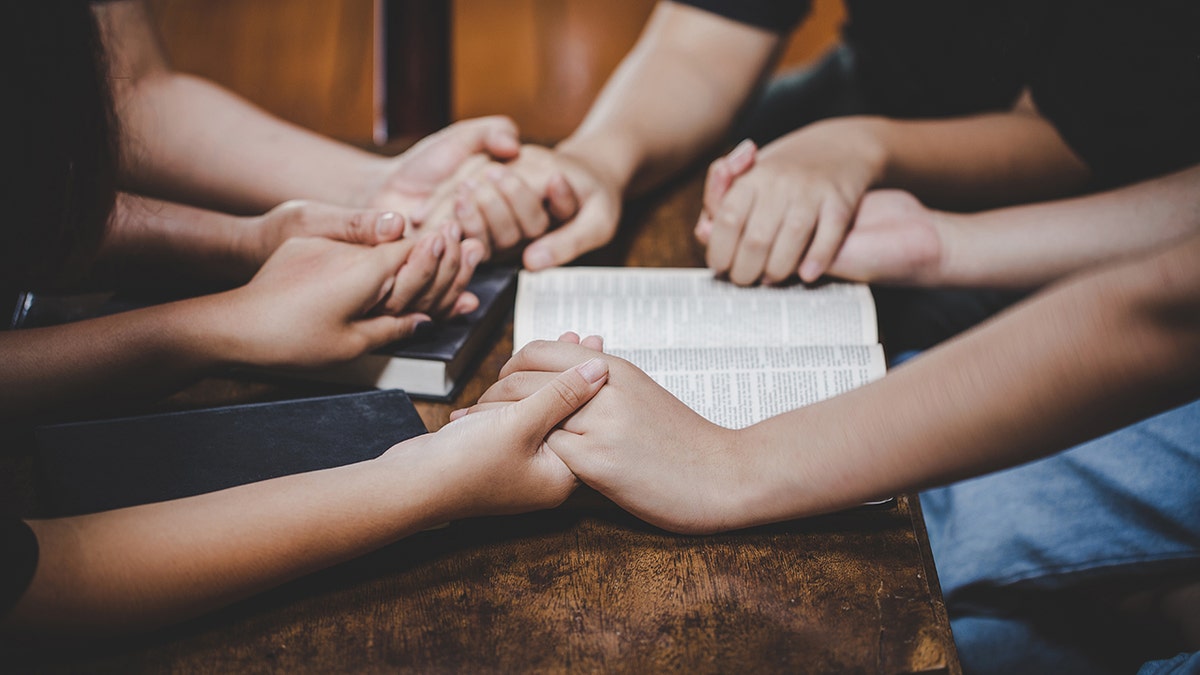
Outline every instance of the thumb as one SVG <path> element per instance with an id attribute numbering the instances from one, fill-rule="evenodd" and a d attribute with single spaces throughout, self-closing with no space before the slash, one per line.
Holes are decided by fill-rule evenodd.
<path id="1" fill-rule="evenodd" d="M 417 325 L 431 321 L 429 316 L 418 313 L 413 313 L 400 316 L 384 315 L 373 316 L 361 320 L 356 323 L 357 328 L 370 344 L 368 351 L 410 336 L 415 332 Z"/>
<path id="2" fill-rule="evenodd" d="M 615 225 L 616 216 L 597 211 L 591 204 L 586 204 L 575 219 L 541 237 L 528 246 L 523 255 L 523 262 L 526 268 L 534 271 L 564 264 L 590 251 L 607 244 L 611 237 L 610 233 Z"/>
<path id="3" fill-rule="evenodd" d="M 596 357 L 563 372 L 531 395 L 511 406 L 511 410 L 520 422 L 525 424 L 531 438 L 543 438 L 565 418 L 577 410 L 594 396 L 607 381 L 608 373 L 608 364 L 602 357 Z"/>
<path id="4" fill-rule="evenodd" d="M 470 153 L 485 152 L 498 159 L 509 159 L 516 156 L 520 149 L 517 126 L 508 116 L 496 115 L 463 121 L 456 124 L 446 131 L 455 133 Z"/>
<path id="5" fill-rule="evenodd" d="M 547 183 L 546 194 L 546 202 L 547 212 L 555 219 L 559 221 L 566 221 L 572 218 L 577 214 L 580 204 L 579 198 L 562 173 L 557 172 L 552 175 Z"/>

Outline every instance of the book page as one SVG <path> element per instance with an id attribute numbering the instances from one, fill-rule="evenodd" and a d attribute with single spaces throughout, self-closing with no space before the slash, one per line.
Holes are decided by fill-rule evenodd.
<path id="1" fill-rule="evenodd" d="M 742 428 L 771 417 L 844 392 L 882 377 L 886 369 L 882 345 L 874 345 L 647 349 L 635 350 L 606 350 L 642 368 L 649 376 L 706 419 L 727 428 Z"/>
<path id="2" fill-rule="evenodd" d="M 629 349 L 742 345 L 779 346 L 845 344 L 870 345 L 878 341 L 874 301 L 865 284 L 833 283 L 811 289 L 803 286 L 744 288 L 716 278 L 706 269 L 618 268 L 593 268 L 579 267 L 520 273 L 515 314 L 514 349 L 518 349 L 533 339 L 555 339 L 565 331 L 603 336 L 609 349 Z"/>

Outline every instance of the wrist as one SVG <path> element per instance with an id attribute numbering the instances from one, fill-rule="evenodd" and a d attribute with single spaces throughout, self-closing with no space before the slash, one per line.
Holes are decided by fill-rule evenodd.
<path id="1" fill-rule="evenodd" d="M 610 186 L 621 196 L 625 196 L 640 166 L 639 155 L 636 150 L 637 144 L 630 138 L 620 133 L 610 133 L 598 134 L 594 133 L 580 136 L 572 135 L 554 147 L 556 153 L 591 170 L 597 177 Z"/>
<path id="2" fill-rule="evenodd" d="M 930 209 L 930 220 L 940 245 L 940 254 L 936 263 L 920 284 L 927 287 L 961 287 L 973 285 L 972 271 L 978 267 L 971 259 L 970 250 L 970 234 L 972 229 L 968 223 L 972 216 Z"/>
<path id="3" fill-rule="evenodd" d="M 893 131 L 891 121 L 883 117 L 869 116 L 852 116 L 823 120 L 813 123 L 809 128 L 814 132 L 829 134 L 835 142 L 856 158 L 859 164 L 865 168 L 869 182 L 867 187 L 879 187 L 887 185 L 891 177 L 891 156 L 889 139 Z"/>

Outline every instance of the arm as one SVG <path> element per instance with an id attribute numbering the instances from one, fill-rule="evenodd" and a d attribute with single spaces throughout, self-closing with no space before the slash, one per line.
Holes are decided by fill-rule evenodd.
<path id="1" fill-rule="evenodd" d="M 470 155 L 486 151 L 501 157 L 512 157 L 518 150 L 515 127 L 505 118 L 480 118 L 449 127 L 450 137 L 431 149 L 427 146 L 407 162 L 375 155 L 321 136 L 271 116 L 228 91 L 202 79 L 170 71 L 142 0 L 125 0 L 94 5 L 110 64 L 117 114 L 122 124 L 122 182 L 131 190 L 163 198 L 257 214 L 289 199 L 309 199 L 358 208 L 376 206 L 408 213 L 432 192 L 432 184 L 450 176 L 458 165 Z"/>
<path id="2" fill-rule="evenodd" d="M 1011 111 L 935 120 L 900 120 L 874 116 L 851 116 L 818 121 L 789 134 L 763 148 L 749 161 L 738 161 L 734 153 L 713 163 L 706 186 L 705 211 L 697 226 L 696 237 L 707 246 L 707 265 L 736 283 L 779 282 L 796 275 L 810 283 L 825 273 L 843 242 L 863 195 L 872 187 L 890 186 L 905 189 L 937 204 L 978 207 L 1059 197 L 1082 189 L 1089 177 L 1089 170 L 1060 137 L 1052 124 L 1037 113 L 1026 94 Z"/>
<path id="3" fill-rule="evenodd" d="M 295 236 L 321 236 L 342 241 L 370 245 L 396 240 L 403 236 L 406 224 L 403 217 L 393 212 L 355 210 L 312 202 L 290 201 L 260 216 L 236 216 L 185 205 L 120 193 L 99 253 L 100 276 L 120 280 L 132 279 L 185 277 L 190 280 L 223 284 L 239 284 L 247 282 L 283 241 Z"/>
<path id="4" fill-rule="evenodd" d="M 680 532 L 711 532 L 820 513 L 1009 466 L 1054 452 L 1200 396 L 1200 244 L 1199 234 L 1174 247 L 1073 278 L 985 324 L 901 366 L 878 382 L 735 432 L 704 421 L 629 363 L 610 357 L 610 383 L 598 397 L 548 438 L 551 447 L 581 479 L 647 521 Z M 537 343 L 518 354 L 501 373 L 505 376 L 480 402 L 505 401 L 553 374 L 595 354 L 574 344 Z"/>
<path id="5" fill-rule="evenodd" d="M 104 634 L 156 627 L 203 613 L 283 582 L 354 557 L 440 523 L 471 516 L 508 514 L 552 507 L 562 502 L 576 486 L 574 475 L 542 443 L 547 432 L 602 388 L 606 374 L 602 359 L 568 372 L 524 401 L 490 415 L 456 422 L 437 432 L 396 445 L 378 459 L 337 468 L 284 477 L 189 498 L 77 517 L 31 522 L 40 547 L 39 563 L 30 587 L 1 625 L 5 632 L 58 634 Z"/>
<path id="6" fill-rule="evenodd" d="M 555 193 L 573 191 L 579 209 L 573 214 L 559 213 L 563 226 L 547 231 L 545 220 L 524 222 L 488 206 L 513 191 L 499 182 L 476 177 L 477 186 L 433 209 L 444 213 L 452 207 L 468 234 L 501 243 L 534 240 L 522 257 L 527 268 L 538 269 L 562 264 L 609 242 L 616 233 L 623 198 L 648 190 L 717 144 L 769 67 L 782 43 L 781 35 L 745 25 L 696 8 L 660 1 L 637 44 L 612 75 L 579 128 L 552 151 L 527 145 L 511 167 L 516 176 L 538 194 L 554 201 Z"/>
<path id="7" fill-rule="evenodd" d="M 52 407 L 79 398 L 157 390 L 180 383 L 208 369 L 223 366 L 293 367 L 314 366 L 346 360 L 409 334 L 429 316 L 410 307 L 439 276 L 439 262 L 445 251 L 442 237 L 429 237 L 418 242 L 409 239 L 368 248 L 319 238 L 295 238 L 284 244 L 247 285 L 226 292 L 58 326 L 0 332 L 0 348 L 6 356 L 0 363 L 0 417 L 8 417 Z M 460 275 L 448 284 L 447 295 L 457 298 L 469 275 Z"/>
<path id="8" fill-rule="evenodd" d="M 928 209 L 906 192 L 876 191 L 865 196 L 845 242 L 829 270 L 832 275 L 854 280 L 907 285 L 1009 288 L 1033 288 L 1096 264 L 1145 253 L 1184 238 L 1200 228 L 1200 166 L 1112 191 L 1059 201 L 1018 206 L 972 214 L 956 214 Z"/>

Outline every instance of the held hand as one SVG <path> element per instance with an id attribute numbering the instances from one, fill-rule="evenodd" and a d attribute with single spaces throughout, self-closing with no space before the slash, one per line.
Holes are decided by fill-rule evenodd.
<path id="1" fill-rule="evenodd" d="M 403 216 L 392 211 L 354 209 L 304 200 L 292 200 L 279 205 L 262 215 L 250 218 L 239 246 L 256 271 L 284 241 L 293 237 L 316 236 L 357 244 L 372 245 L 396 240 L 404 236 L 406 222 Z"/>
<path id="2" fill-rule="evenodd" d="M 451 182 L 453 187 L 442 186 L 430 201 L 428 214 L 421 215 L 426 221 L 436 223 L 451 219 L 458 222 L 467 236 L 478 238 L 487 244 L 490 255 L 512 249 L 522 243 L 541 237 L 555 225 L 575 216 L 579 209 L 579 198 L 564 174 L 564 169 L 554 152 L 539 146 L 527 145 L 522 147 L 519 158 L 504 164 L 474 158 L 466 163 Z"/>
<path id="3" fill-rule="evenodd" d="M 448 497 L 452 502 L 447 508 L 450 518 L 510 514 L 554 507 L 562 503 L 576 487 L 577 480 L 570 470 L 547 446 L 545 438 L 563 420 L 589 401 L 607 382 L 607 365 L 602 358 L 594 358 L 547 379 L 542 386 L 516 401 L 465 417 L 460 417 L 436 433 L 420 437 L 395 446 L 380 459 L 404 462 L 413 457 L 441 456 L 455 475 L 455 487 Z"/>
<path id="4" fill-rule="evenodd" d="M 708 422 L 650 379 L 645 373 L 623 359 L 604 355 L 609 367 L 609 383 L 583 408 L 569 417 L 546 439 L 549 446 L 579 478 L 637 516 L 663 529 L 684 533 L 706 533 L 738 526 L 736 493 L 744 467 L 735 445 L 736 433 Z M 465 418 L 489 412 L 492 406 L 524 398 L 564 370 L 595 357 L 597 353 L 583 345 L 561 342 L 532 342 L 515 355 L 501 371 L 502 379 L 485 393 Z"/>
<path id="5" fill-rule="evenodd" d="M 300 367 L 325 365 L 351 359 L 386 343 L 410 335 L 418 323 L 429 320 L 429 316 L 414 312 L 380 313 L 376 309 L 388 304 L 404 306 L 415 301 L 437 276 L 440 258 L 433 243 L 439 238 L 429 237 L 417 242 L 405 240 L 368 247 L 318 238 L 297 238 L 286 241 L 246 286 L 207 298 L 214 322 L 214 341 L 226 348 L 226 358 L 250 365 Z"/>
<path id="6" fill-rule="evenodd" d="M 741 285 L 781 282 L 798 273 L 804 282 L 816 281 L 827 269 L 843 240 L 861 196 L 880 177 L 882 155 L 866 126 L 852 119 L 817 122 L 777 140 L 747 160 L 743 146 L 713 167 L 706 190 L 705 204 L 712 223 L 699 222 L 696 237 L 708 245 L 707 266 Z M 737 175 L 734 170 L 744 167 L 744 173 Z"/>
<path id="7" fill-rule="evenodd" d="M 870 192 L 863 198 L 852 226 L 828 273 L 847 280 L 902 285 L 930 286 L 938 283 L 944 255 L 946 237 L 951 233 L 944 215 L 927 208 L 909 193 L 898 190 L 879 190 Z"/>
<path id="8" fill-rule="evenodd" d="M 406 213 L 416 221 L 422 220 L 423 204 L 433 195 L 440 184 L 454 176 L 470 158 L 489 156 L 502 159 L 516 157 L 520 148 L 516 126 L 509 117 L 491 116 L 457 122 L 423 139 L 407 151 L 380 164 L 377 181 L 367 187 L 363 205 Z"/>

